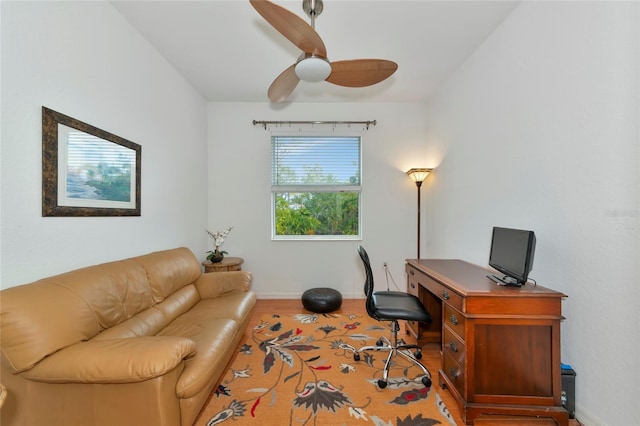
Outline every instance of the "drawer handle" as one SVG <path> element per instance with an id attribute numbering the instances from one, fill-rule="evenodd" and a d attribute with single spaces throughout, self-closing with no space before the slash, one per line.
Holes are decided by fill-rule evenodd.
<path id="1" fill-rule="evenodd" d="M 410 269 L 409 273 L 411 274 L 409 275 L 414 275 L 414 270 L 412 269 Z"/>
<path id="2" fill-rule="evenodd" d="M 449 300 L 450 296 L 448 292 L 449 291 L 444 290 L 442 294 L 443 299 L 445 300 Z"/>
<path id="3" fill-rule="evenodd" d="M 412 289 L 415 289 L 415 285 L 416 284 L 412 283 L 410 285 Z"/>
<path id="4" fill-rule="evenodd" d="M 458 350 L 457 346 L 454 341 L 450 341 L 449 344 L 450 347 L 453 352 L 458 352 Z"/>
<path id="5" fill-rule="evenodd" d="M 459 373 L 458 374 L 452 366 L 449 370 L 450 376 L 455 380 L 457 380 Z"/>
<path id="6" fill-rule="evenodd" d="M 458 320 L 456 316 L 457 315 L 452 314 L 450 317 L 450 321 L 453 325 L 457 325 L 458 324 Z"/>

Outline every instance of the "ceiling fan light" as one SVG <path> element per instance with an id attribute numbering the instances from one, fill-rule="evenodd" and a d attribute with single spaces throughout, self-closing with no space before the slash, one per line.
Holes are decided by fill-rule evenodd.
<path id="1" fill-rule="evenodd" d="M 327 60 L 316 56 L 310 56 L 299 61 L 295 67 L 295 73 L 300 80 L 308 82 L 317 82 L 324 81 L 331 73 L 331 65 Z"/>

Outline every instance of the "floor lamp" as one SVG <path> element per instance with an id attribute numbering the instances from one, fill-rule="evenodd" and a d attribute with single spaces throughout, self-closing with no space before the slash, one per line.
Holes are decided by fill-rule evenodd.
<path id="1" fill-rule="evenodd" d="M 423 182 L 427 177 L 433 169 L 431 168 L 413 168 L 406 172 L 408 176 L 412 178 L 416 184 L 417 188 L 418 195 L 417 204 L 417 258 L 420 259 L 420 251 L 421 219 L 420 215 L 421 197 L 421 186 Z"/>

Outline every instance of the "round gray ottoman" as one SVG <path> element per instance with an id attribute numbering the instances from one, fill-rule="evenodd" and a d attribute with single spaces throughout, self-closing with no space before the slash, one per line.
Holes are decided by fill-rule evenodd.
<path id="1" fill-rule="evenodd" d="M 327 313 L 332 312 L 340 308 L 342 301 L 342 297 L 341 293 L 334 289 L 330 288 L 326 288 L 313 288 L 305 291 L 302 296 L 302 305 L 308 310 L 315 313 Z"/>

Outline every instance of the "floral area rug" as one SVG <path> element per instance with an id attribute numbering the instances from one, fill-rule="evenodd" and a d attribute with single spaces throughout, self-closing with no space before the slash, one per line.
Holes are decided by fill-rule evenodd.
<path id="1" fill-rule="evenodd" d="M 377 379 L 381 378 L 387 352 L 368 351 L 362 354 L 360 361 L 353 361 L 354 350 L 362 346 L 373 345 L 380 336 L 390 337 L 389 329 L 384 325 L 368 317 L 336 314 L 300 314 L 291 316 L 270 315 L 262 318 L 260 324 L 249 331 L 235 359 L 198 419 L 195 426 L 234 425 L 375 425 L 380 426 L 439 425 L 456 425 L 433 386 L 426 389 L 421 381 L 424 372 L 403 357 L 397 357 L 389 376 L 388 386 L 384 389 L 377 387 Z"/>

